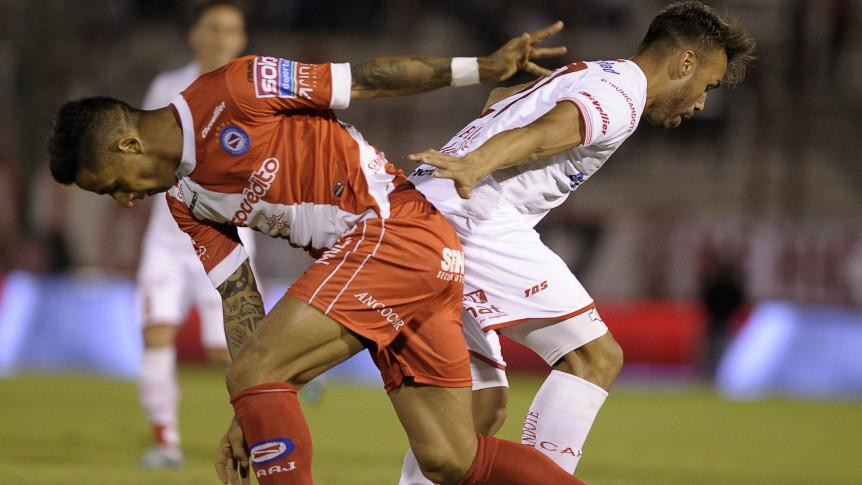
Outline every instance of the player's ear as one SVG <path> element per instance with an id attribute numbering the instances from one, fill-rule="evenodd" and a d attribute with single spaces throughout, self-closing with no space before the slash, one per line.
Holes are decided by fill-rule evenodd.
<path id="1" fill-rule="evenodd" d="M 122 138 L 117 142 L 117 146 L 119 150 L 123 154 L 141 154 L 143 151 L 142 146 L 140 141 L 136 136 L 129 135 Z"/>
<path id="2" fill-rule="evenodd" d="M 675 68 L 675 73 L 678 79 L 684 79 L 694 74 L 698 63 L 698 59 L 696 53 L 691 49 L 684 49 L 679 54 Z"/>

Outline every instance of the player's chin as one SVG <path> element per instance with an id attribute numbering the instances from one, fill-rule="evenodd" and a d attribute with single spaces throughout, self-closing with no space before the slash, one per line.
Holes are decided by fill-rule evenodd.
<path id="1" fill-rule="evenodd" d="M 675 117 L 667 120 L 661 125 L 665 128 L 676 128 L 680 126 L 682 122 L 682 118 L 681 116 L 677 116 Z"/>

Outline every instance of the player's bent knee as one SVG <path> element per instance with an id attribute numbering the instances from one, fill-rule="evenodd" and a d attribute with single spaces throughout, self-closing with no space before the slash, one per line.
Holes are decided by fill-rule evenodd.
<path id="1" fill-rule="evenodd" d="M 621 371 L 624 359 L 623 350 L 609 332 L 601 337 L 577 349 L 566 354 L 560 362 L 554 368 L 577 376 L 587 380 L 607 390 L 612 386 Z"/>
<path id="2" fill-rule="evenodd" d="M 493 436 L 502 426 L 507 418 L 507 409 L 508 387 L 485 388 L 473 392 L 473 417 L 475 429 L 478 433 L 489 436 Z"/>
<path id="3" fill-rule="evenodd" d="M 413 450 L 422 473 L 430 481 L 440 484 L 454 484 L 459 482 L 466 474 L 472 464 L 473 458 L 470 453 L 464 450 L 447 449 L 439 446 L 419 446 L 413 445 Z"/>
<path id="4" fill-rule="evenodd" d="M 508 415 L 506 406 L 504 405 L 494 409 L 489 413 L 480 421 L 476 421 L 476 431 L 484 435 L 493 436 L 502 426 L 505 422 Z"/>
<path id="5" fill-rule="evenodd" d="M 152 324 L 144 327 L 142 333 L 145 348 L 155 348 L 173 346 L 177 331 L 175 326 L 168 324 Z"/>
<path id="6" fill-rule="evenodd" d="M 266 351 L 256 346 L 253 336 L 244 345 L 239 354 L 229 365 L 226 372 L 226 380 L 228 389 L 231 394 L 256 385 L 276 381 L 284 381 L 279 379 L 275 369 L 268 362 Z"/>

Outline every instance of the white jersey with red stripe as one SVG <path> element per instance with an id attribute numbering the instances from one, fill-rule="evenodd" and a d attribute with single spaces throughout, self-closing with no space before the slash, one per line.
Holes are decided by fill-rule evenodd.
<path id="1" fill-rule="evenodd" d="M 647 85 L 645 76 L 637 64 L 626 60 L 572 63 L 535 82 L 518 92 L 496 103 L 452 138 L 440 151 L 461 158 L 476 149 L 497 133 L 529 125 L 562 102 L 571 102 L 577 105 L 582 115 L 585 135 L 582 145 L 553 156 L 497 170 L 474 188 L 468 200 L 460 199 L 451 180 L 432 177 L 434 167 L 422 165 L 411 174 L 410 179 L 425 196 L 442 212 L 476 220 L 510 220 L 514 218 L 535 225 L 547 212 L 563 203 L 569 194 L 592 176 L 637 127 L 645 104 Z"/>
<path id="2" fill-rule="evenodd" d="M 466 261 L 464 283 L 464 325 L 468 346 L 472 353 L 500 365 L 504 364 L 493 330 L 512 331 L 514 326 L 567 320 L 589 314 L 588 323 L 579 323 L 574 334 L 553 336 L 559 348 L 533 349 L 555 358 L 602 335 L 607 330 L 595 310 L 592 298 L 562 260 L 542 242 L 534 227 L 547 212 L 563 203 L 570 193 L 591 177 L 637 127 L 645 104 L 647 85 L 645 75 L 633 61 L 573 62 L 493 105 L 450 140 L 441 151 L 462 158 L 498 133 L 528 125 L 563 102 L 573 102 L 579 109 L 583 118 L 584 140 L 582 145 L 553 156 L 498 170 L 480 182 L 467 200 L 459 197 L 451 180 L 433 177 L 434 167 L 423 165 L 414 171 L 409 180 L 448 218 L 460 236 Z M 474 372 L 474 380 L 481 386 L 488 384 L 479 373 Z"/>
<path id="3" fill-rule="evenodd" d="M 247 256 L 236 236 L 236 227 L 246 226 L 268 235 L 288 239 L 292 245 L 319 253 L 333 245 L 339 236 L 364 219 L 390 216 L 388 194 L 406 178 L 353 128 L 338 121 L 331 109 L 345 109 L 350 102 L 351 76 L 349 64 L 307 64 L 271 57 L 246 56 L 201 77 L 172 102 L 183 132 L 183 156 L 177 172 L 178 182 L 168 193 L 168 204 L 180 227 L 191 236 L 198 255 L 214 285 L 218 286 L 240 266 Z"/>

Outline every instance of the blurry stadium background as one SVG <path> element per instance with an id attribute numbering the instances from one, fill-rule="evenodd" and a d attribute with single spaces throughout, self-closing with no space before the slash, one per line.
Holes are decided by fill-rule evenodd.
<path id="1" fill-rule="evenodd" d="M 712 92 L 706 110 L 675 131 L 663 132 L 644 123 L 595 178 L 540 224 L 543 239 L 566 260 L 590 292 L 627 355 L 623 375 L 589 438 L 579 475 L 594 484 L 862 483 L 862 191 L 862 89 L 862 0 L 729 0 L 707 2 L 740 18 L 759 43 L 759 61 L 740 88 Z M 0 484 L 216 483 L 209 461 L 230 414 L 220 369 L 203 367 L 194 314 L 180 335 L 180 355 L 184 359 L 182 425 L 188 464 L 179 472 L 138 472 L 133 465 L 149 434 L 133 387 L 142 347 L 133 279 L 150 204 L 125 210 L 109 199 L 55 184 L 48 173 L 45 142 L 53 113 L 65 99 L 106 94 L 138 104 L 155 73 L 184 65 L 190 58 L 183 27 L 192 2 L 160 0 L 1 0 L 0 5 L 0 382 Z M 654 0 L 360 0 L 354 1 L 248 0 L 249 51 L 311 62 L 363 60 L 386 54 L 484 55 L 512 36 L 561 18 L 567 27 L 551 45 L 566 44 L 569 54 L 544 65 L 632 55 L 650 20 L 665 2 Z M 309 405 L 318 481 L 324 484 L 396 484 L 405 441 L 368 360 L 360 357 L 335 373 L 320 403 Z M 340 117 L 356 126 L 393 161 L 410 171 L 406 154 L 441 145 L 480 111 L 489 86 L 440 91 L 422 96 L 355 104 Z M 258 237 L 258 261 L 268 299 L 275 300 L 311 260 L 281 242 Z M 521 418 L 546 368 L 509 342 L 505 354 L 516 374 L 506 436 L 516 438 Z"/>

